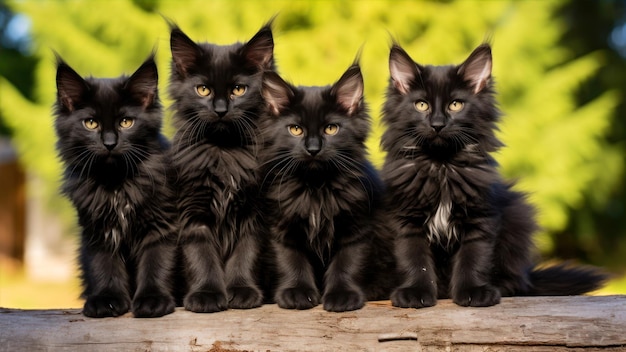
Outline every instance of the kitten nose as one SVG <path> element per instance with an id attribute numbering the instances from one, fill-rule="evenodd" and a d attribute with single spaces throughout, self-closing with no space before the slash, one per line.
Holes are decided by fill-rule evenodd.
<path id="1" fill-rule="evenodd" d="M 306 149 L 309 154 L 310 155 L 314 157 L 315 156 L 320 152 L 321 148 L 321 144 L 319 139 L 317 138 L 311 138 L 306 141 L 306 146 L 305 144 Z"/>
<path id="2" fill-rule="evenodd" d="M 226 101 L 222 99 L 217 99 L 214 103 L 214 110 L 215 112 L 220 118 L 225 116 L 228 111 L 228 109 Z"/>
<path id="3" fill-rule="evenodd" d="M 308 149 L 307 147 L 307 151 L 311 156 L 315 156 L 319 153 L 320 149 L 319 147 L 309 147 Z"/>
<path id="4" fill-rule="evenodd" d="M 110 151 L 116 147 L 117 143 L 117 137 L 114 133 L 110 132 L 105 132 L 102 137 L 104 146 Z"/>
<path id="5" fill-rule="evenodd" d="M 431 124 L 431 126 L 437 133 L 441 131 L 445 126 L 445 124 L 440 122 L 435 122 Z"/>

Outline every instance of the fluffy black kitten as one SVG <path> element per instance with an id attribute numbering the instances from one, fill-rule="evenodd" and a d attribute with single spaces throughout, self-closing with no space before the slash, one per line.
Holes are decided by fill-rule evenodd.
<path id="1" fill-rule="evenodd" d="M 391 297 L 393 305 L 403 307 L 425 307 L 435 305 L 437 298 L 451 297 L 455 303 L 464 306 L 490 306 L 498 303 L 501 296 L 522 295 L 567 295 L 580 294 L 598 288 L 606 277 L 595 269 L 569 267 L 562 265 L 541 269 L 534 268 L 531 260 L 532 234 L 537 228 L 533 210 L 521 193 L 512 190 L 512 184 L 505 182 L 497 172 L 497 164 L 490 154 L 502 146 L 494 134 L 500 114 L 496 106 L 491 75 L 492 61 L 490 45 L 484 44 L 474 50 L 463 64 L 456 66 L 422 66 L 415 63 L 403 49 L 396 45 L 391 48 L 389 63 L 391 78 L 383 111 L 383 119 L 387 126 L 382 143 L 387 155 L 383 170 L 383 178 L 388 189 L 389 205 L 394 217 L 392 224 L 396 233 L 396 255 L 404 281 Z"/>
<path id="2" fill-rule="evenodd" d="M 279 275 L 274 299 L 280 307 L 294 309 L 309 309 L 319 304 L 321 290 L 324 309 L 331 311 L 346 311 L 362 308 L 366 299 L 387 299 L 393 280 L 393 264 L 392 239 L 385 241 L 379 230 L 378 215 L 382 189 L 382 183 L 372 165 L 368 162 L 364 142 L 370 129 L 370 121 L 363 98 L 363 80 L 358 64 L 353 64 L 334 85 L 326 87 L 294 87 L 272 72 L 263 75 L 263 95 L 268 105 L 268 114 L 261 120 L 261 129 L 265 144 L 262 156 L 264 174 L 262 183 L 268 204 L 267 209 L 276 269 Z"/>
<path id="3" fill-rule="evenodd" d="M 157 88 L 158 75 L 154 59 L 150 56 L 132 76 L 109 79 L 83 78 L 59 58 L 56 77 L 58 96 L 55 108 L 56 120 L 55 125 L 58 138 L 57 148 L 65 167 L 63 192 L 73 203 L 78 213 L 79 223 L 82 228 L 79 258 L 84 289 L 83 296 L 86 300 L 83 310 L 84 315 L 92 317 L 119 316 L 131 309 L 136 317 L 158 317 L 174 311 L 174 299 L 170 288 L 175 261 L 176 232 L 174 222 L 176 218 L 172 191 L 166 173 L 168 163 L 166 154 L 167 142 L 160 134 L 162 111 Z"/>
<path id="4" fill-rule="evenodd" d="M 252 308 L 262 304 L 263 295 L 259 287 L 257 270 L 263 235 L 258 206 L 257 122 L 259 113 L 265 107 L 260 93 L 262 71 L 273 68 L 273 38 L 269 22 L 249 42 L 223 46 L 194 42 L 174 25 L 171 31 L 172 70 L 169 91 L 174 100 L 175 120 L 178 130 L 173 139 L 173 163 L 178 172 L 177 184 L 179 193 L 178 208 L 180 213 L 181 229 L 179 244 L 182 251 L 184 271 L 188 288 L 183 302 L 186 309 L 195 312 L 215 312 L 230 308 Z"/>

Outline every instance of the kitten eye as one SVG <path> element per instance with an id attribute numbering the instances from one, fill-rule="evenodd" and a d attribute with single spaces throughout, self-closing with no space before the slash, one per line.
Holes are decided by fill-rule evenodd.
<path id="1" fill-rule="evenodd" d="M 328 124 L 324 129 L 324 133 L 331 136 L 337 134 L 339 127 L 337 124 Z"/>
<path id="2" fill-rule="evenodd" d="M 243 85 L 235 85 L 233 89 L 232 88 L 232 93 L 233 95 L 238 97 L 244 95 L 247 90 L 247 86 Z"/>
<path id="3" fill-rule="evenodd" d="M 134 124 L 134 120 L 135 119 L 131 118 L 126 117 L 128 118 L 124 118 L 119 122 L 119 126 L 125 129 L 127 129 L 133 126 Z"/>
<path id="4" fill-rule="evenodd" d="M 196 87 L 196 91 L 199 96 L 205 97 L 210 95 L 211 94 L 211 90 L 205 85 L 199 85 L 197 86 Z"/>
<path id="5" fill-rule="evenodd" d="M 426 102 L 422 100 L 415 102 L 415 107 L 417 111 L 424 112 L 429 110 L 429 104 Z"/>
<path id="6" fill-rule="evenodd" d="M 89 119 L 85 119 L 83 122 L 83 124 L 87 129 L 92 130 L 96 129 L 99 127 L 99 123 L 95 120 L 90 118 Z"/>
<path id="7" fill-rule="evenodd" d="M 294 136 L 301 136 L 303 133 L 303 129 L 298 125 L 289 125 L 288 128 L 289 132 Z"/>
<path id="8" fill-rule="evenodd" d="M 457 112 L 462 110 L 464 106 L 464 103 L 460 101 L 456 100 L 449 104 L 448 109 L 453 112 Z"/>

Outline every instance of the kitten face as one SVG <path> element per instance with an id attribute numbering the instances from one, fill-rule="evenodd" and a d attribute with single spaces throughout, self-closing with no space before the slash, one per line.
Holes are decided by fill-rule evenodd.
<path id="1" fill-rule="evenodd" d="M 83 78 L 59 58 L 56 77 L 58 96 L 56 107 L 56 120 L 55 125 L 59 138 L 58 147 L 61 157 L 71 165 L 86 167 L 96 166 L 100 164 L 114 164 L 128 166 L 149 156 L 145 148 L 158 142 L 161 120 L 161 107 L 158 97 L 157 85 L 158 77 L 156 65 L 151 56 L 132 76 L 112 79 Z"/>
<path id="2" fill-rule="evenodd" d="M 210 135 L 215 132 L 230 132 L 237 137 L 241 137 L 242 133 L 250 134 L 259 110 L 264 105 L 260 94 L 261 72 L 273 69 L 273 40 L 270 23 L 261 29 L 250 41 L 244 44 L 239 43 L 227 46 L 221 46 L 205 43 L 197 44 L 183 33 L 178 27 L 173 27 L 171 33 L 172 69 L 170 93 L 175 102 L 179 128 L 187 127 L 199 134 Z"/>
<path id="3" fill-rule="evenodd" d="M 471 145 L 477 145 L 490 135 L 493 128 L 491 124 L 497 116 L 492 99 L 491 82 L 491 73 L 492 61 L 490 48 L 486 44 L 477 48 L 463 64 L 456 66 L 422 66 L 414 62 L 404 50 L 396 45 L 392 47 L 389 60 L 391 79 L 385 111 L 386 119 L 391 129 L 395 131 L 394 135 L 400 139 L 404 148 L 418 148 L 440 154 L 455 153 Z"/>
<path id="4" fill-rule="evenodd" d="M 363 80 L 359 66 L 355 64 L 348 69 L 337 83 L 329 87 L 294 87 L 280 78 L 276 73 L 268 72 L 263 75 L 263 95 L 267 103 L 270 118 L 264 126 L 264 137 L 270 139 L 269 152 L 286 159 L 294 161 L 299 168 L 338 167 L 351 165 L 355 157 L 362 156 L 364 148 L 363 144 L 368 132 L 368 119 L 363 100 Z"/>

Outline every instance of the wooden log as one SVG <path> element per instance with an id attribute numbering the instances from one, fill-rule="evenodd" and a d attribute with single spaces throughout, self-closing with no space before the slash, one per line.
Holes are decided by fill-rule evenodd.
<path id="1" fill-rule="evenodd" d="M 370 302 L 361 310 L 342 313 L 327 313 L 320 307 L 304 311 L 283 310 L 272 304 L 249 310 L 233 310 L 210 314 L 197 314 L 178 308 L 175 313 L 156 319 L 134 319 L 130 313 L 118 318 L 95 319 L 84 317 L 78 309 L 60 310 L 30 310 L 0 309 L 0 351 L 210 351 L 360 351 L 364 350 L 381 351 L 587 351 L 626 351 L 626 296 L 577 296 L 573 297 L 526 297 L 504 298 L 501 304 L 487 308 L 462 308 L 447 300 L 440 301 L 437 306 L 418 310 L 395 308 L 387 302 Z"/>

